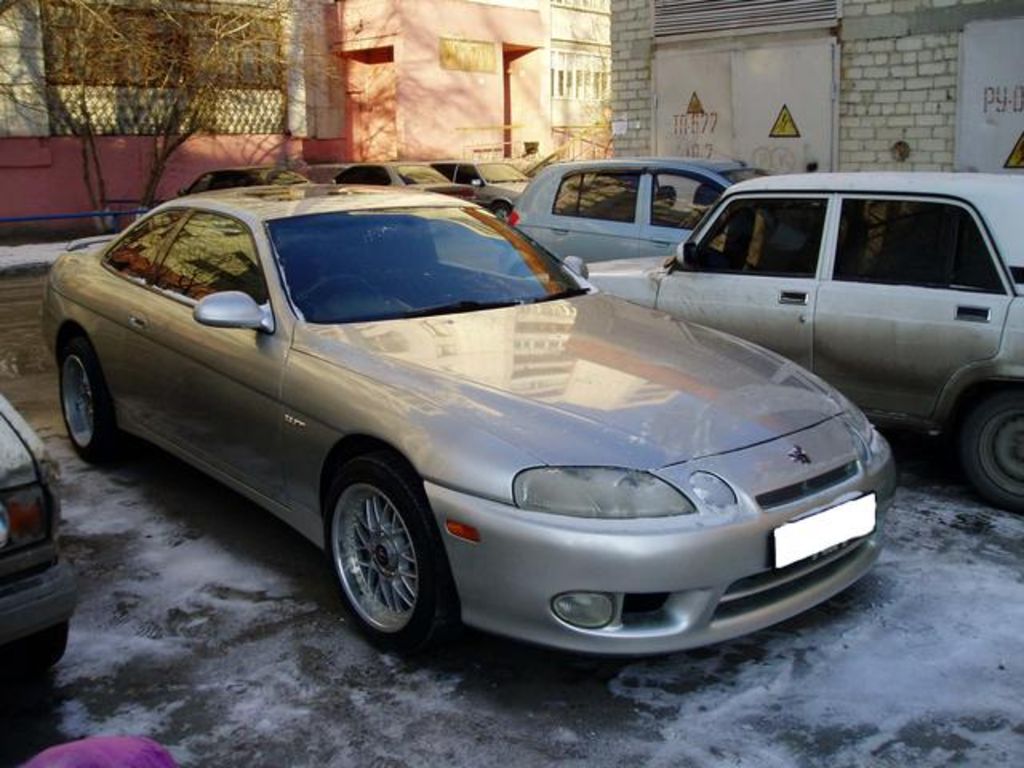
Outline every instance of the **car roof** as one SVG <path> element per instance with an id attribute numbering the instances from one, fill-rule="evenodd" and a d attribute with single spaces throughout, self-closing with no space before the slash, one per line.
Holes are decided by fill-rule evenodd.
<path id="1" fill-rule="evenodd" d="M 223 212 L 254 221 L 263 221 L 294 216 L 343 211 L 371 210 L 389 208 L 436 207 L 475 207 L 474 204 L 449 196 L 401 187 L 378 187 L 370 185 L 305 184 L 290 186 L 258 186 L 234 188 L 176 198 L 155 210 L 187 206 Z"/>
<path id="2" fill-rule="evenodd" d="M 1024 197 L 1024 176 L 1011 174 L 934 172 L 843 172 L 781 175 L 756 178 L 730 187 L 725 194 L 729 196 L 747 193 L 829 193 L 890 194 L 950 197 L 972 203 L 985 219 L 1004 259 L 1012 266 L 1024 266 L 1024 251 L 1018 244 L 1024 241 L 1024 218 L 1020 213 L 1020 205 Z"/>
<path id="3" fill-rule="evenodd" d="M 665 167 L 687 169 L 695 169 L 717 173 L 726 171 L 752 167 L 740 161 L 729 159 L 709 159 L 656 156 L 638 156 L 634 157 L 619 157 L 612 159 L 604 159 L 586 160 L 556 163 L 549 167 L 563 170 L 573 170 L 587 168 L 620 168 L 655 165 Z"/>

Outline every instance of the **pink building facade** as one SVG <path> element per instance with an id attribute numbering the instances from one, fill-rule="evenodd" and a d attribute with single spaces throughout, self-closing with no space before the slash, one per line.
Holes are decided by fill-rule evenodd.
<path id="1" fill-rule="evenodd" d="M 233 131 L 191 138 L 171 157 L 158 187 L 157 199 L 168 199 L 202 172 L 219 167 L 266 164 L 300 167 L 307 163 L 366 160 L 519 157 L 530 152 L 547 153 L 574 127 L 594 120 L 607 96 L 607 74 L 554 71 L 554 59 L 598 62 L 596 69 L 609 68 L 608 31 L 611 24 L 606 0 L 299 0 L 305 26 L 287 20 L 283 25 L 282 44 L 289 63 L 279 90 L 269 94 L 280 113 L 270 131 Z M 37 104 L 34 111 L 4 102 L 3 93 L 22 87 L 9 72 L 30 72 L 43 88 L 53 88 L 47 69 L 44 0 L 28 0 L 25 7 L 38 9 L 17 20 L 16 30 L 0 24 L 0 219 L 82 212 L 93 208 L 83 177 L 81 144 L 75 136 L 61 135 Z M 106 198 L 122 209 L 140 197 L 147 177 L 154 138 L 110 129 L 96 139 L 107 185 Z M 0 238 L 24 226 L 0 223 Z"/>

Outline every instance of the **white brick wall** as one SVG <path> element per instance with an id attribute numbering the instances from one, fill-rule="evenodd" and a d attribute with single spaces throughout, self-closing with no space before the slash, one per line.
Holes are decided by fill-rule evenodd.
<path id="1" fill-rule="evenodd" d="M 960 32 L 946 32 L 931 34 L 900 35 L 901 25 L 882 23 L 880 30 L 893 30 L 867 39 L 842 40 L 839 122 L 839 168 L 845 170 L 893 169 L 910 170 L 949 170 L 953 167 Z M 843 6 L 845 18 L 849 20 L 898 14 L 926 13 L 931 9 L 982 2 L 986 0 L 846 0 Z M 892 148 L 900 140 L 908 145 L 911 152 L 903 162 L 898 159 Z"/>
<path id="2" fill-rule="evenodd" d="M 617 156 L 624 156 L 650 153 L 651 144 L 651 117 L 653 104 L 652 87 L 652 0 L 611 0 L 612 24 L 611 36 L 612 54 L 611 101 L 613 121 L 627 121 L 626 134 L 613 137 L 614 151 Z"/>

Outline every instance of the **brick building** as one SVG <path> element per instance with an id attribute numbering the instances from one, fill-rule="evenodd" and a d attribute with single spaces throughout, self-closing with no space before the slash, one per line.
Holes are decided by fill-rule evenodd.
<path id="1" fill-rule="evenodd" d="M 1024 1 L 1007 0 L 612 0 L 612 107 L 616 154 L 729 155 L 778 171 L 890 169 L 1024 171 L 1024 52 L 1018 41 L 1024 37 Z"/>

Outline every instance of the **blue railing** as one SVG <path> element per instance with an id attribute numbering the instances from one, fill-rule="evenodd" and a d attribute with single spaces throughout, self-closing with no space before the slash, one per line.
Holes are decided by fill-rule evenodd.
<path id="1" fill-rule="evenodd" d="M 93 218 L 104 220 L 110 220 L 109 228 L 117 231 L 122 228 L 121 220 L 125 217 L 130 217 L 129 221 L 139 215 L 148 212 L 147 208 L 137 206 L 139 201 L 131 200 L 110 200 L 111 204 L 120 204 L 136 206 L 126 210 L 110 210 L 23 216 L 0 217 L 0 224 L 7 224 L 67 220 L 73 220 Z"/>

